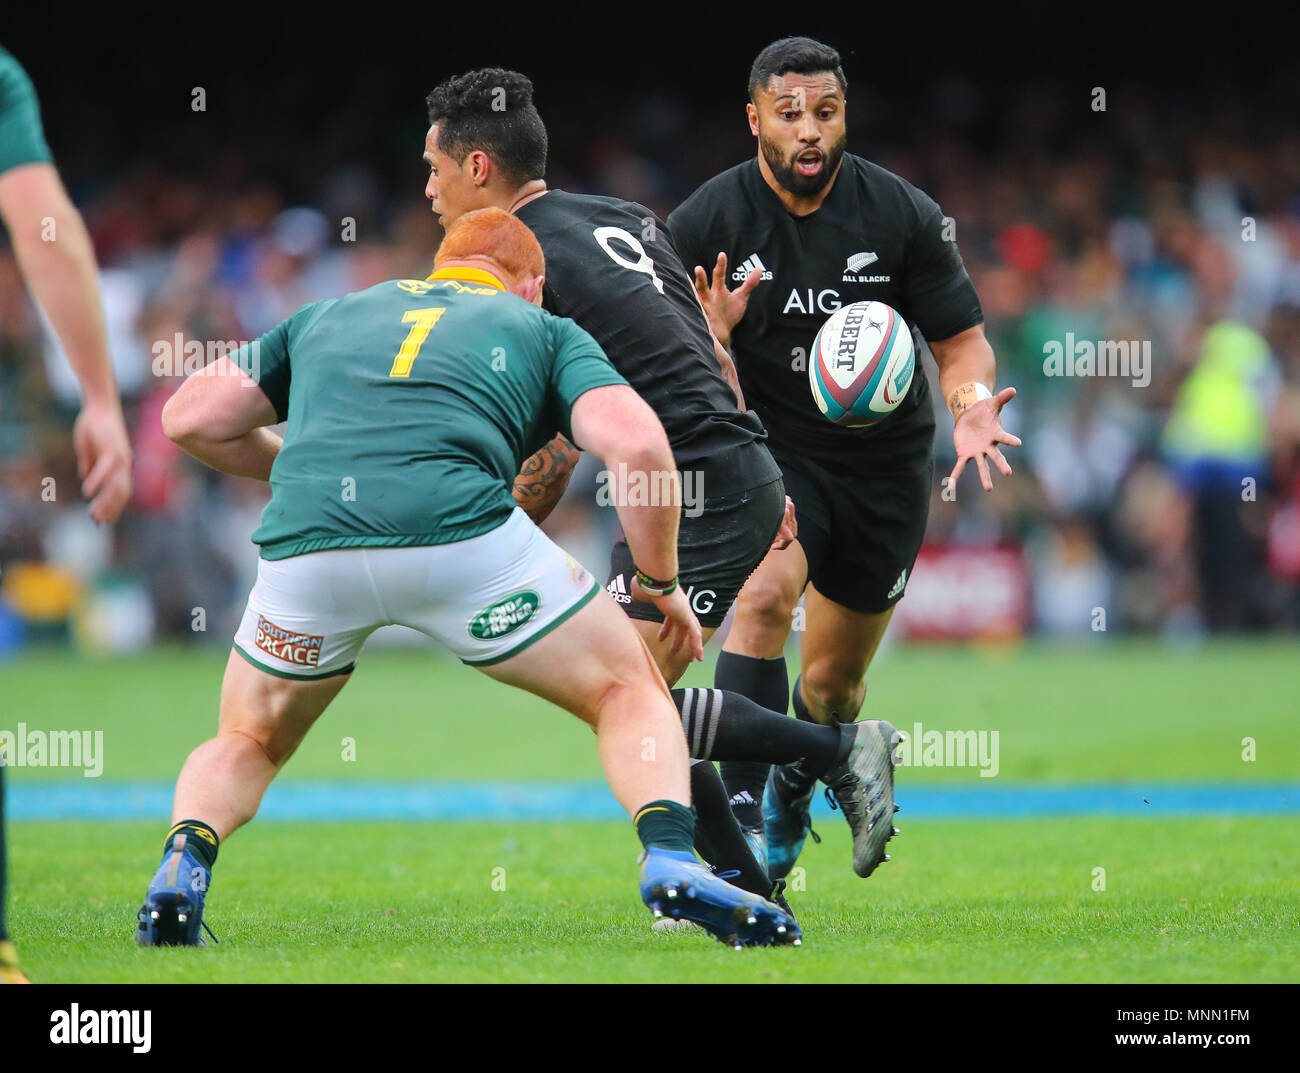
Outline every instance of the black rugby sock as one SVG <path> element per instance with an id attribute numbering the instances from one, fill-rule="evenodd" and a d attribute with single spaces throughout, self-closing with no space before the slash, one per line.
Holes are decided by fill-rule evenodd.
<path id="1" fill-rule="evenodd" d="M 727 881 L 744 890 L 767 897 L 773 887 L 765 870 L 754 857 L 730 809 L 725 788 L 715 766 L 707 761 L 693 761 L 690 767 L 692 800 L 698 817 L 696 832 L 696 851 L 719 874 L 737 872 L 736 876 L 727 876 Z"/>
<path id="2" fill-rule="evenodd" d="M 846 740 L 838 727 L 799 721 L 763 708 L 741 694 L 707 688 L 678 688 L 670 692 L 681 716 L 690 755 L 697 759 L 755 761 L 782 764 L 803 760 L 816 777 L 831 767 L 847 753 Z"/>
<path id="3" fill-rule="evenodd" d="M 822 771 L 811 770 L 806 764 L 790 764 L 777 772 L 774 782 L 787 802 L 807 793 L 815 784 Z M 792 691 L 791 702 L 797 721 L 803 724 L 823 726 L 814 719 L 802 697 L 800 676 L 796 681 Z"/>
<path id="4" fill-rule="evenodd" d="M 768 659 L 750 657 L 724 651 L 718 657 L 715 669 L 714 686 L 719 689 L 741 694 L 766 709 L 785 716 L 789 703 L 789 687 L 787 667 L 784 657 Z"/>
<path id="5" fill-rule="evenodd" d="M 784 715 L 789 691 L 788 674 L 784 656 L 768 659 L 752 657 L 724 651 L 719 655 L 715 669 L 714 684 L 716 688 L 743 696 L 765 709 Z M 757 827 L 762 825 L 762 799 L 771 764 L 765 761 L 723 760 L 720 765 L 722 777 L 734 815 L 743 827 Z"/>

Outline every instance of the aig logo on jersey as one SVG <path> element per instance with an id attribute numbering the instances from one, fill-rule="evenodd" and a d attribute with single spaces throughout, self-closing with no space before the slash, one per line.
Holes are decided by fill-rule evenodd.
<path id="1" fill-rule="evenodd" d="M 761 280 L 772 280 L 773 272 L 766 267 L 757 253 L 753 253 L 740 266 L 733 271 L 732 280 L 743 282 L 748 276 L 750 272 L 755 270 L 759 271 Z"/>
<path id="2" fill-rule="evenodd" d="M 783 315 L 795 311 L 801 314 L 813 314 L 819 312 L 831 315 L 843 305 L 838 290 L 827 288 L 815 293 L 813 288 L 800 289 L 793 288 L 782 310 Z"/>
<path id="3" fill-rule="evenodd" d="M 891 275 L 873 275 L 859 274 L 863 268 L 878 261 L 878 255 L 874 252 L 862 251 L 848 257 L 842 278 L 842 282 L 849 283 L 863 283 L 890 282 Z"/>

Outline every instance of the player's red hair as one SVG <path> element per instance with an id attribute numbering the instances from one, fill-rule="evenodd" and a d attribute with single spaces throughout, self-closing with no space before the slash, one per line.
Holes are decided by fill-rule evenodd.
<path id="1" fill-rule="evenodd" d="M 448 261 L 483 260 L 493 264 L 484 266 L 486 270 L 506 273 L 503 282 L 510 283 L 524 278 L 544 275 L 545 265 L 543 252 L 536 237 L 522 221 L 498 208 L 490 207 L 469 212 L 458 218 L 446 232 L 435 258 L 435 269 Z"/>

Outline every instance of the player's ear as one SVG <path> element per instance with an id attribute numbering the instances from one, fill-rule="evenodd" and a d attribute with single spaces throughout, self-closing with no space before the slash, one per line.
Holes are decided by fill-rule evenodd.
<path id="1" fill-rule="evenodd" d="M 751 132 L 755 136 L 759 135 L 758 113 L 755 105 L 751 102 L 746 104 L 746 111 Z"/>
<path id="2" fill-rule="evenodd" d="M 541 307 L 543 295 L 544 276 L 523 275 L 517 278 L 517 282 L 510 287 L 511 292 L 529 302 Z"/>
<path id="3" fill-rule="evenodd" d="M 485 187 L 491 174 L 492 166 L 491 158 L 481 151 L 475 150 L 469 156 L 469 167 L 471 182 L 478 188 Z"/>

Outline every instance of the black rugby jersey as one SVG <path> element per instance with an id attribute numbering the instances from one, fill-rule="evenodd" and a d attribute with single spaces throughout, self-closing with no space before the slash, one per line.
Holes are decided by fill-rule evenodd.
<path id="1" fill-rule="evenodd" d="M 719 251 L 727 252 L 730 288 L 738 286 L 752 266 L 764 274 L 730 340 L 746 402 L 760 413 L 773 447 L 828 464 L 887 456 L 893 445 L 934 425 L 929 387 L 919 368 L 907 395 L 890 417 L 865 429 L 841 428 L 825 418 L 817 408 L 808 383 L 807 360 L 818 329 L 839 306 L 857 301 L 878 300 L 893 306 L 925 339 L 943 340 L 982 322 L 982 309 L 942 212 L 929 196 L 893 173 L 847 152 L 832 188 L 818 211 L 802 217 L 792 215 L 763 179 L 756 158 L 729 169 L 704 184 L 668 217 L 669 233 L 685 265 L 711 271 Z"/>
<path id="2" fill-rule="evenodd" d="M 688 276 L 669 239 L 667 228 L 647 207 L 620 199 L 552 190 L 519 208 L 516 214 L 537 236 L 546 259 L 543 305 L 548 312 L 573 319 L 596 339 L 618 371 L 661 418 L 679 468 L 703 471 L 706 496 L 750 488 L 780 475 L 766 451 L 736 453 L 731 450 L 765 440 L 764 427 L 755 412 L 738 410 L 734 393 L 722 375 L 706 320 Z"/>

